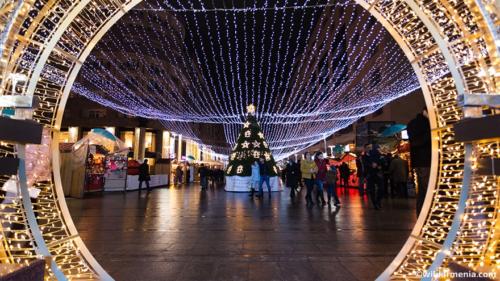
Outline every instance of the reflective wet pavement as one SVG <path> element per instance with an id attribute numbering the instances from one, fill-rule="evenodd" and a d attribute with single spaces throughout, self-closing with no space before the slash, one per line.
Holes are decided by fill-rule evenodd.
<path id="1" fill-rule="evenodd" d="M 367 197 L 361 198 L 355 189 L 340 193 L 342 205 L 339 209 L 315 206 L 309 210 L 302 200 L 292 203 L 286 192 L 273 194 L 272 199 L 250 200 L 247 194 L 226 193 L 222 188 L 201 192 L 197 185 L 183 188 L 161 188 L 150 192 L 108 193 L 84 199 L 68 199 L 69 208 L 82 237 L 91 251 L 104 268 L 117 280 L 262 280 L 374 280 L 392 260 L 406 240 L 416 220 L 414 199 L 385 199 L 382 211 L 376 211 L 370 206 Z"/>

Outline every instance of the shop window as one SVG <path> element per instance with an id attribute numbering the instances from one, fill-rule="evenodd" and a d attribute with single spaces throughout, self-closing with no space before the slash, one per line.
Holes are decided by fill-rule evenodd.
<path id="1" fill-rule="evenodd" d="M 155 150 L 155 146 L 156 134 L 152 132 L 146 132 L 145 135 L 145 150 L 147 151 L 154 152 Z"/>
<path id="2" fill-rule="evenodd" d="M 124 142 L 127 147 L 131 148 L 133 147 L 134 139 L 134 132 L 132 131 L 122 131 L 124 132 L 120 132 L 120 139 Z"/>

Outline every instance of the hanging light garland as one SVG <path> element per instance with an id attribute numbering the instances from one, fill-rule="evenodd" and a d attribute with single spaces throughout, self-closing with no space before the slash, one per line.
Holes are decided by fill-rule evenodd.
<path id="1" fill-rule="evenodd" d="M 126 114 L 158 119 L 169 129 L 200 142 L 210 142 L 199 134 L 192 124 L 225 124 L 219 135 L 224 137 L 227 144 L 214 150 L 225 154 L 234 144 L 242 125 L 246 104 L 256 104 L 256 113 L 273 153 L 278 159 L 305 148 L 349 125 L 359 118 L 377 110 L 389 102 L 419 88 L 419 83 L 407 59 L 382 26 L 366 12 L 349 1 L 332 3 L 325 1 L 265 1 L 261 4 L 248 0 L 243 5 L 225 2 L 207 4 L 203 1 L 146 1 L 116 24 L 100 42 L 83 67 L 72 91 Z"/>

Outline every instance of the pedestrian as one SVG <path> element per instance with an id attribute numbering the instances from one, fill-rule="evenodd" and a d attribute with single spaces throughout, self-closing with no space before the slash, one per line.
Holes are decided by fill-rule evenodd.
<path id="1" fill-rule="evenodd" d="M 299 182 L 300 178 L 299 179 L 300 173 L 300 169 L 299 165 L 295 162 L 294 157 L 290 157 L 286 166 L 285 170 L 285 174 L 286 186 L 287 186 L 291 189 L 290 192 L 290 196 L 293 200 L 295 198 L 295 194 L 298 187 Z"/>
<path id="2" fill-rule="evenodd" d="M 190 167 L 189 163 L 186 163 L 185 167 L 186 175 L 185 180 L 187 185 L 191 182 L 191 178 Z"/>
<path id="3" fill-rule="evenodd" d="M 176 183 L 179 185 L 181 185 L 183 181 L 183 171 L 181 165 L 178 165 L 176 168 L 175 173 L 176 179 Z"/>
<path id="4" fill-rule="evenodd" d="M 327 189 L 328 200 L 327 204 L 329 205 L 327 206 L 331 206 L 331 200 L 333 196 L 335 206 L 339 206 L 340 205 L 340 201 L 338 197 L 336 189 L 337 177 L 337 169 L 335 165 L 331 165 L 326 173 L 326 181 L 325 181 Z"/>
<path id="5" fill-rule="evenodd" d="M 198 172 L 200 177 L 200 184 L 203 190 L 206 190 L 208 186 L 208 170 L 205 166 L 204 164 L 201 164 Z"/>
<path id="6" fill-rule="evenodd" d="M 315 183 L 317 187 L 317 191 L 316 195 L 318 207 L 321 204 L 323 207 L 326 203 L 323 194 L 323 189 L 324 183 L 326 179 L 327 165 L 326 166 L 327 161 L 324 157 L 323 153 L 319 151 L 316 154 L 315 158 L 315 162 L 317 166 L 317 169 Z"/>
<path id="7" fill-rule="evenodd" d="M 341 182 L 342 180 L 341 184 L 344 188 L 348 188 L 349 187 L 349 183 L 350 171 L 349 167 L 346 162 L 343 162 L 340 166 L 340 170 Z"/>
<path id="8" fill-rule="evenodd" d="M 360 195 L 364 195 L 365 175 L 365 167 L 363 163 L 364 152 L 360 153 L 359 153 L 357 158 L 356 159 L 356 173 L 358 180 L 358 188 Z"/>
<path id="9" fill-rule="evenodd" d="M 313 205 L 312 196 L 312 191 L 314 186 L 315 176 L 316 173 L 318 168 L 317 167 L 316 163 L 312 160 L 311 154 L 309 152 L 305 152 L 304 154 L 304 158 L 305 159 L 301 160 L 300 168 L 303 180 L 307 190 L 306 196 L 305 198 L 308 206 L 312 206 Z"/>
<path id="10" fill-rule="evenodd" d="M 251 166 L 251 176 L 250 195 L 248 196 L 253 197 L 255 192 L 259 187 L 260 185 L 260 170 L 259 161 L 254 161 L 252 165 Z"/>
<path id="11" fill-rule="evenodd" d="M 377 148 L 374 144 L 373 147 L 369 147 L 367 155 L 368 166 L 367 173 L 367 190 L 373 205 L 376 210 L 381 209 L 381 200 L 383 196 L 383 175 L 381 159 L 381 155 Z"/>
<path id="12" fill-rule="evenodd" d="M 259 170 L 260 178 L 259 189 L 259 193 L 258 197 L 262 198 L 263 196 L 263 184 L 265 183 L 267 184 L 268 192 L 268 197 L 271 198 L 270 174 L 270 168 L 268 164 L 262 156 L 259 160 Z"/>
<path id="13" fill-rule="evenodd" d="M 147 189 L 148 193 L 150 191 L 150 187 L 149 183 L 150 179 L 149 169 L 148 160 L 146 159 L 145 158 L 143 162 L 139 167 L 139 191 L 142 190 L 142 183 L 145 182 L 146 184 Z"/>
<path id="14" fill-rule="evenodd" d="M 393 188 L 393 189 L 397 190 L 399 194 L 405 198 L 408 198 L 408 190 L 407 186 L 408 174 L 408 164 L 405 160 L 401 159 L 397 153 L 390 164 L 389 170 L 390 178 Z"/>
<path id="15" fill-rule="evenodd" d="M 417 176 L 417 206 L 416 211 L 418 216 L 424 203 L 430 176 L 431 152 L 432 143 L 430 126 L 427 109 L 423 109 L 423 111 L 417 115 L 414 119 L 409 122 L 407 126 L 407 130 L 410 144 L 410 148 L 411 166 L 415 169 Z"/>
<path id="16" fill-rule="evenodd" d="M 391 153 L 388 153 L 382 156 L 383 183 L 384 197 L 386 197 L 389 195 L 390 177 L 389 169 L 391 161 L 392 161 L 392 157 Z M 392 194 L 392 190 L 391 188 L 391 192 Z"/>

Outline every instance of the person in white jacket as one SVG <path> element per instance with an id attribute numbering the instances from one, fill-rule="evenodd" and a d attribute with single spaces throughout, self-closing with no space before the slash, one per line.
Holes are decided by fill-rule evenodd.
<path id="1" fill-rule="evenodd" d="M 258 161 L 254 161 L 254 162 L 251 167 L 252 169 L 251 179 L 250 192 L 250 197 L 253 197 L 256 189 L 259 187 L 260 181 L 260 170 Z"/>

